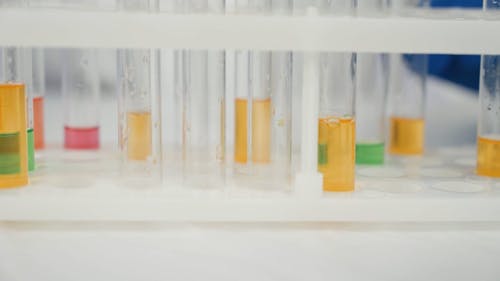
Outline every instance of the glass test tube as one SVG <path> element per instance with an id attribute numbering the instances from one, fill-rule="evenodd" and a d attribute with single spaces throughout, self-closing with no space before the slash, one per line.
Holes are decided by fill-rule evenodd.
<path id="1" fill-rule="evenodd" d="M 96 50 L 92 49 L 67 49 L 63 51 L 63 66 L 62 89 L 64 109 L 64 146 L 68 149 L 99 149 L 99 80 L 96 55 Z"/>
<path id="2" fill-rule="evenodd" d="M 483 55 L 481 64 L 480 85 L 479 102 L 480 106 L 479 110 L 477 148 L 477 174 L 483 176 L 496 177 L 500 177 L 500 55 Z M 487 11 L 500 9 L 500 2 L 495 0 L 484 0 L 484 9 Z"/>
<path id="3" fill-rule="evenodd" d="M 123 49 L 118 51 L 117 60 L 118 64 L 119 94 L 119 140 L 122 153 L 122 173 L 128 179 L 137 177 L 143 182 L 146 177 L 154 183 L 159 183 L 161 176 L 161 142 L 159 77 L 159 54 L 157 50 L 145 49 Z M 142 1 L 122 0 L 120 10 L 139 12 L 156 11 L 157 4 L 146 0 Z"/>
<path id="4" fill-rule="evenodd" d="M 5 47 L 2 52 L 3 60 L 3 64 L 2 66 L 4 75 L 3 80 L 4 83 L 21 83 L 25 85 L 24 92 L 26 98 L 27 130 L 28 152 L 28 170 L 32 172 L 35 168 L 34 141 L 33 118 L 33 96 L 32 63 L 31 48 Z"/>
<path id="5" fill-rule="evenodd" d="M 355 55 L 348 53 L 323 53 L 320 59 L 320 99 L 318 147 L 318 161 L 319 171 L 323 173 L 323 189 L 326 191 L 354 191 L 355 148 L 355 115 L 354 102 L 355 84 L 353 75 Z"/>
<path id="6" fill-rule="evenodd" d="M 320 104 L 318 126 L 318 169 L 323 175 L 323 191 L 353 191 L 355 178 L 355 105 L 354 101 L 355 89 L 354 71 L 356 54 L 348 53 L 320 53 L 319 86 L 319 100 Z M 352 1 L 348 0 L 322 1 L 310 1 L 306 3 L 297 0 L 298 4 L 302 4 L 299 8 L 303 9 L 316 8 L 321 15 L 336 16 L 349 15 L 352 11 Z"/>
<path id="7" fill-rule="evenodd" d="M 267 183 L 278 186 L 283 183 L 288 184 L 290 175 L 291 161 L 291 131 L 290 127 L 291 97 L 291 52 L 278 52 L 238 50 L 235 55 L 236 74 L 235 79 L 235 114 L 234 159 L 237 174 L 246 174 L 258 178 L 262 177 Z M 264 1 L 236 1 L 236 13 L 256 13 L 265 14 L 274 13 L 285 14 L 291 12 L 291 1 L 277 0 L 279 1 L 262 0 Z"/>
<path id="8" fill-rule="evenodd" d="M 40 48 L 32 48 L 32 64 L 33 96 L 33 118 L 34 140 L 34 145 L 35 149 L 43 149 L 45 146 L 44 106 L 45 84 L 45 73 L 44 54 L 44 50 Z"/>
<path id="9" fill-rule="evenodd" d="M 16 187 L 28 184 L 28 161 L 26 107 L 25 88 L 23 84 L 11 83 L 2 83 L 0 86 L 0 188 Z"/>
<path id="10" fill-rule="evenodd" d="M 225 52 L 216 50 L 176 50 L 175 55 L 175 74 L 176 88 L 180 93 L 182 108 L 182 143 L 184 183 L 189 186 L 200 187 L 220 187 L 224 180 L 225 140 Z M 175 11 L 181 13 L 208 14 L 222 14 L 225 10 L 225 0 L 192 0 L 176 4 Z"/>
<path id="11" fill-rule="evenodd" d="M 356 134 L 356 164 L 368 164 L 375 165 L 384 163 L 385 147 L 385 125 L 387 81 L 387 77 L 384 65 L 387 55 L 381 54 L 358 53 L 356 59 L 356 119 L 357 123 Z M 378 17 L 383 16 L 386 9 L 386 0 L 357 0 L 356 5 L 356 12 L 357 16 L 372 17 Z"/>
<path id="12" fill-rule="evenodd" d="M 391 54 L 389 58 L 389 77 L 388 94 L 389 104 L 388 108 L 389 116 L 389 153 L 396 155 L 422 155 L 424 152 L 424 142 L 425 120 L 424 122 L 427 68 L 427 55 L 405 54 Z M 421 0 L 393 0 L 391 3 L 391 10 L 397 15 L 414 8 L 421 7 L 425 2 Z"/>

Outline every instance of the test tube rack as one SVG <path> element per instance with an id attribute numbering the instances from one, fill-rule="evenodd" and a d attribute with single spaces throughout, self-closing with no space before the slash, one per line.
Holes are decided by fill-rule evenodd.
<path id="1" fill-rule="evenodd" d="M 291 222 L 500 222 L 500 181 L 474 176 L 474 148 L 449 148 L 429 157 L 410 160 L 396 159 L 382 167 L 357 167 L 357 191 L 346 194 L 322 194 L 321 182 L 311 155 L 315 150 L 301 149 L 303 162 L 295 179 L 295 185 L 291 191 L 279 192 L 244 190 L 229 186 L 219 190 L 190 190 L 176 186 L 154 189 L 123 188 L 113 175 L 104 176 L 105 171 L 111 171 L 116 163 L 112 157 L 90 155 L 83 153 L 75 156 L 94 161 L 58 167 L 51 164 L 58 157 L 66 157 L 64 152 L 47 150 L 47 166 L 32 177 L 32 183 L 29 188 L 2 191 L 0 195 L 0 221 L 116 221 Z M 57 47 L 136 48 L 158 48 L 288 50 L 308 52 L 329 51 L 473 54 L 500 54 L 500 37 L 491 35 L 500 30 L 500 20 L 490 19 L 477 12 L 430 13 L 426 18 L 397 17 L 385 18 L 329 18 L 314 16 L 215 16 L 56 11 L 0 10 L 0 45 Z M 304 95 L 302 102 L 303 145 L 317 143 L 315 134 L 308 134 L 306 129 L 316 126 L 317 100 L 311 95 Z"/>

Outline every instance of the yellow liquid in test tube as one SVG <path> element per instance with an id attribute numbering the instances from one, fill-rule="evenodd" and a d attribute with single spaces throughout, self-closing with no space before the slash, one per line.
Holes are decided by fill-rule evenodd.
<path id="1" fill-rule="evenodd" d="M 128 137 L 127 150 L 128 159 L 133 160 L 146 160 L 150 157 L 152 152 L 151 119 L 151 114 L 148 112 L 131 112 L 127 114 L 128 133 Z"/>
<path id="2" fill-rule="evenodd" d="M 270 163 L 271 131 L 271 98 L 266 99 L 255 99 L 252 103 L 252 132 L 251 145 L 252 151 L 251 158 L 254 163 Z M 247 150 L 248 152 L 248 104 L 247 99 L 236 99 L 236 115 L 235 144 L 235 150 L 234 159 L 236 163 L 246 163 L 248 160 Z"/>
<path id="3" fill-rule="evenodd" d="M 355 121 L 351 118 L 344 118 L 328 117 L 319 119 L 318 154 L 318 169 L 323 175 L 323 190 L 337 192 L 354 191 L 355 165 Z"/>
<path id="4" fill-rule="evenodd" d="M 20 84 L 0 84 L 0 188 L 16 187 L 28 184 L 28 151 L 27 146 L 26 113 L 26 102 L 24 85 Z"/>
<path id="5" fill-rule="evenodd" d="M 271 130 L 271 99 L 270 98 L 266 99 L 258 100 L 253 100 L 252 111 L 252 159 L 254 163 L 270 163 Z"/>
<path id="6" fill-rule="evenodd" d="M 411 118 L 395 117 L 391 117 L 390 122 L 390 142 L 389 151 L 391 154 L 402 155 L 418 155 L 423 154 L 424 148 L 424 120 L 420 118 Z"/>
<path id="7" fill-rule="evenodd" d="M 479 137 L 478 140 L 477 174 L 483 176 L 500 177 L 500 139 L 494 139 Z"/>
<path id="8" fill-rule="evenodd" d="M 248 123 L 247 118 L 247 99 L 236 99 L 235 110 L 235 119 L 236 124 L 235 133 L 235 144 L 234 161 L 237 163 L 247 163 L 247 141 L 248 137 L 247 126 Z"/>

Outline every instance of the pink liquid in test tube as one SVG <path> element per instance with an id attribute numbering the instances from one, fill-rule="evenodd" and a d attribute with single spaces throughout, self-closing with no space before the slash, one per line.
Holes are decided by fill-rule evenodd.
<path id="1" fill-rule="evenodd" d="M 72 128 L 65 126 L 65 148 L 70 149 L 99 149 L 99 127 L 87 128 Z"/>

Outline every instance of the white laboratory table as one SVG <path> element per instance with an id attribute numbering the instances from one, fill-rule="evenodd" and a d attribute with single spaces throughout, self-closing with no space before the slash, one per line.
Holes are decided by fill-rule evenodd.
<path id="1" fill-rule="evenodd" d="M 0 280 L 51 280 L 119 280 L 123 281 L 142 280 L 156 281 L 165 280 L 332 280 L 498 280 L 500 276 L 500 226 L 492 224 L 384 224 L 271 225 L 267 224 L 219 225 L 153 224 L 77 224 L 13 224 L 1 225 L 0 232 Z"/>

